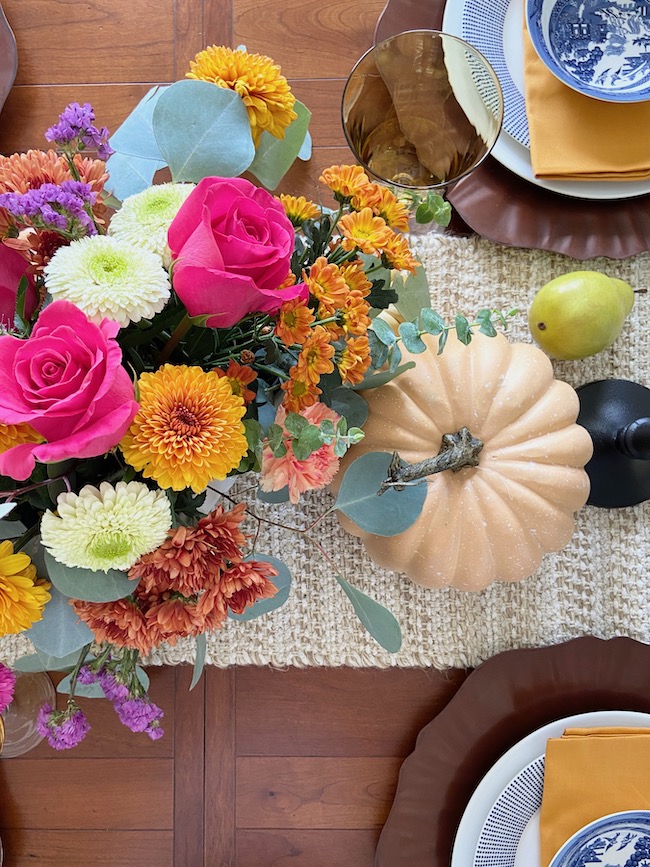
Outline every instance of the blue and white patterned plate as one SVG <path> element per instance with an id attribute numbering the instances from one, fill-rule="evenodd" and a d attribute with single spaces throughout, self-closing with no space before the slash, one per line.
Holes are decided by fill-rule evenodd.
<path id="1" fill-rule="evenodd" d="M 525 109 L 523 43 L 522 36 L 525 0 L 446 0 L 442 30 L 465 40 L 479 49 L 492 65 L 500 82 L 504 98 L 504 121 L 501 133 L 490 155 L 512 172 L 528 182 L 547 190 L 575 198 L 604 201 L 630 198 L 650 193 L 650 179 L 635 181 L 567 181 L 539 179 L 534 176 L 530 159 L 528 123 Z M 634 4 L 638 0 L 618 0 Z"/>
<path id="2" fill-rule="evenodd" d="M 650 811 L 626 811 L 605 816 L 583 827 L 567 841 L 553 858 L 549 867 L 650 867 Z"/>
<path id="3" fill-rule="evenodd" d="M 477 787 L 469 801 L 459 824 L 454 841 L 450 867 L 473 867 L 482 831 L 496 803 L 511 784 L 529 765 L 534 764 L 545 750 L 548 738 L 559 737 L 566 728 L 606 726 L 621 726 L 644 727 L 650 726 L 650 714 L 627 711 L 601 711 L 573 715 L 547 724 L 528 735 L 509 749 L 491 768 Z M 517 845 L 514 867 L 539 867 L 539 836 L 536 821 L 540 813 L 536 808 Z M 485 860 L 484 867 L 503 867 L 503 862 Z M 539 793 L 541 804 L 541 792 L 538 777 L 532 788 Z"/>
<path id="4" fill-rule="evenodd" d="M 579 92 L 597 99 L 620 103 L 650 100 L 650 4 L 645 0 L 527 0 L 526 7 L 528 27 L 532 42 L 539 56 L 551 72 L 566 85 Z"/>
<path id="5" fill-rule="evenodd" d="M 521 770 L 504 789 L 491 808 L 479 835 L 473 867 L 516 867 L 521 848 L 522 840 L 527 827 L 541 807 L 544 777 L 545 757 L 541 755 Z M 526 856 L 528 865 L 533 863 L 533 854 L 529 852 Z"/>

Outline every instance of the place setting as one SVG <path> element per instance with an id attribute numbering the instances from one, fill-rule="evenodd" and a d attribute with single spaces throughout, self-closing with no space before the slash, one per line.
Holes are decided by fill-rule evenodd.
<path id="1" fill-rule="evenodd" d="M 503 91 L 504 117 L 502 130 L 487 159 L 449 191 L 448 198 L 456 211 L 475 232 L 498 243 L 560 252 L 582 260 L 600 255 L 620 259 L 646 250 L 650 215 L 650 166 L 644 137 L 638 131 L 646 129 L 650 118 L 644 74 L 643 35 L 648 19 L 642 4 L 607 4 L 601 15 L 596 4 L 585 4 L 585 33 L 571 43 L 579 56 L 563 80 L 555 74 L 561 67 L 555 59 L 557 51 L 543 49 L 550 22 L 563 15 L 563 28 L 580 27 L 580 4 L 562 4 L 530 2 L 525 16 L 539 22 L 533 42 L 524 27 L 524 4 L 516 0 L 463 0 L 457 3 L 433 3 L 421 10 L 405 0 L 390 0 L 377 25 L 375 38 L 378 42 L 399 30 L 428 27 L 459 37 L 481 52 L 494 70 Z M 612 57 L 615 50 L 618 63 L 628 55 L 627 65 L 615 75 L 596 69 L 597 57 Z M 584 76 L 585 56 L 603 82 L 594 90 Z M 606 42 L 606 23 L 613 15 L 618 32 L 615 49 Z"/>

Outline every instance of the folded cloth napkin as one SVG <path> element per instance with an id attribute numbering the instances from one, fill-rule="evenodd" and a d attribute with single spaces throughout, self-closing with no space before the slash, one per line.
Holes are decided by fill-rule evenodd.
<path id="1" fill-rule="evenodd" d="M 565 85 L 550 72 L 538 56 L 524 26 L 524 73 L 526 106 L 530 136 L 531 163 L 536 177 L 547 179 L 586 180 L 636 180 L 650 177 L 650 102 L 619 104 L 606 102 L 582 95 Z"/>
<path id="2" fill-rule="evenodd" d="M 635 809 L 650 809 L 650 728 L 600 728 L 566 729 L 562 737 L 547 740 L 543 794 L 540 818 L 540 841 L 541 867 L 547 867 L 555 854 L 572 834 L 590 822 L 610 813 Z"/>

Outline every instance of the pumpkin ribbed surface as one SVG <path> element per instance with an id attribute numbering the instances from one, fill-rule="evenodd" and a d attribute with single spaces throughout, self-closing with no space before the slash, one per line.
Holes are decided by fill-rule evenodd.
<path id="1" fill-rule="evenodd" d="M 414 360 L 417 366 L 381 388 L 364 393 L 370 407 L 364 440 L 344 457 L 342 472 L 353 459 L 369 451 L 397 452 L 410 464 L 438 454 L 443 435 L 466 427 L 484 443 L 478 466 L 429 476 L 427 497 L 421 515 L 407 531 L 393 538 L 367 534 L 339 512 L 342 525 L 362 539 L 371 558 L 381 566 L 405 573 L 416 583 L 431 587 L 451 586 L 468 590 L 480 590 L 495 580 L 516 581 L 535 573 L 545 552 L 558 551 L 568 543 L 574 528 L 573 513 L 587 501 L 590 483 L 583 467 L 592 455 L 592 441 L 587 431 L 575 423 L 579 408 L 578 395 L 570 385 L 555 379 L 551 362 L 543 352 L 531 344 L 511 343 L 502 333 L 492 339 L 476 333 L 469 347 L 461 344 L 452 331 L 443 354 L 436 356 L 437 338 L 427 338 L 428 352 L 413 357 L 404 351 L 404 360 Z"/>

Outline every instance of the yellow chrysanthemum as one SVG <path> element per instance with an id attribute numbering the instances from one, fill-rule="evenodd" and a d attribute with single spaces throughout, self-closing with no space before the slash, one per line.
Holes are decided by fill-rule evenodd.
<path id="1" fill-rule="evenodd" d="M 23 423 L 19 424 L 8 424 L 0 423 L 0 453 L 4 452 L 13 447 L 19 445 L 26 443 L 39 443 L 44 442 L 44 438 L 28 424 Z"/>
<path id="2" fill-rule="evenodd" d="M 189 487 L 197 493 L 202 492 L 210 481 L 223 478 L 238 465 L 248 450 L 242 417 L 246 413 L 243 398 L 234 394 L 227 377 L 221 377 L 215 372 L 206 372 L 198 367 L 166 364 L 154 373 L 143 373 L 138 381 L 140 409 L 120 445 L 126 461 L 147 478 L 153 478 L 160 487 L 180 490 Z"/>
<path id="3" fill-rule="evenodd" d="M 21 552 L 14 553 L 12 541 L 2 541 L 0 545 L 0 635 L 20 633 L 42 618 L 42 614 L 45 604 L 50 600 L 49 583 L 37 577 L 36 569 L 28 555 Z"/>
<path id="4" fill-rule="evenodd" d="M 345 250 L 352 250 L 356 249 L 367 254 L 375 254 L 381 251 L 384 246 L 394 234 L 381 217 L 375 216 L 370 208 L 365 208 L 360 211 L 349 214 L 340 219 L 338 227 L 343 237 L 341 245 Z"/>
<path id="5" fill-rule="evenodd" d="M 314 203 L 308 200 L 303 196 L 296 197 L 284 194 L 280 194 L 279 198 L 284 208 L 287 217 L 296 228 L 300 227 L 306 220 L 314 219 L 318 217 L 321 212 L 319 207 Z"/>
<path id="6" fill-rule="evenodd" d="M 338 200 L 349 199 L 360 194 L 370 183 L 369 179 L 361 167 L 357 165 L 336 165 L 325 169 L 318 180 L 328 186 Z"/>
<path id="7" fill-rule="evenodd" d="M 190 62 L 191 71 L 186 74 L 188 78 L 211 82 L 223 88 L 235 91 L 242 99 L 247 111 L 254 143 L 257 148 L 262 131 L 267 131 L 276 138 L 283 139 L 285 130 L 297 116 L 293 108 L 295 100 L 286 79 L 281 73 L 280 67 L 267 56 L 249 53 L 241 49 L 235 50 L 222 46 L 211 46 L 197 54 L 194 60 Z"/>

